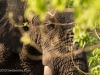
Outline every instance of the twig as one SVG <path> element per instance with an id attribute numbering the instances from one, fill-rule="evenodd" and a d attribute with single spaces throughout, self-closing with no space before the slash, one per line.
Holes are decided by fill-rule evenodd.
<path id="1" fill-rule="evenodd" d="M 100 38 L 96 30 L 96 27 L 95 29 L 95 33 L 99 40 L 100 40 Z"/>
<path id="2" fill-rule="evenodd" d="M 100 43 L 96 44 L 95 44 L 91 46 L 89 46 L 85 48 L 81 48 L 72 52 L 76 55 L 80 53 L 85 52 L 91 51 L 95 49 L 100 47 Z"/>
<path id="3" fill-rule="evenodd" d="M 81 70 L 75 63 L 73 59 L 73 55 L 72 48 L 71 46 L 71 56 L 72 62 L 78 71 L 86 75 L 89 75 L 91 73 L 87 73 Z"/>

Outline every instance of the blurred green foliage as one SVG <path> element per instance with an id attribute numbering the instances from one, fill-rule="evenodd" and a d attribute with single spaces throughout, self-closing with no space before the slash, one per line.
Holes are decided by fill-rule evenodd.
<path id="1" fill-rule="evenodd" d="M 100 75 L 100 49 L 98 48 L 96 49 L 92 51 L 94 52 L 90 52 L 90 56 L 88 60 L 89 64 L 89 70 L 91 74 L 92 75 Z"/>
<path id="2" fill-rule="evenodd" d="M 75 26 L 73 31 L 75 35 L 74 40 L 75 38 L 75 43 L 77 41 L 81 43 L 81 45 L 83 45 L 87 43 L 87 40 L 86 38 L 89 37 L 89 32 L 88 34 L 87 29 L 94 30 L 96 28 L 100 28 L 100 3 L 99 5 L 100 0 L 75 0 L 77 1 L 74 0 L 74 2 L 73 6 L 75 10 L 74 12 L 75 14 L 75 18 L 76 26 Z M 83 33 L 81 35 L 81 37 L 79 33 Z M 92 40 L 90 39 L 88 39 L 88 40 Z"/>
<path id="3" fill-rule="evenodd" d="M 72 43 L 78 42 L 79 42 L 79 43 L 81 47 L 85 47 L 86 45 L 90 46 L 88 45 L 92 45 L 98 42 L 100 42 L 97 36 L 98 35 L 99 35 L 99 31 L 98 34 L 95 33 L 95 29 L 98 28 L 98 30 L 100 30 L 100 0 L 27 0 L 28 7 L 26 11 L 26 14 L 25 15 L 27 16 L 29 12 L 32 12 L 36 14 L 40 15 L 41 20 L 42 20 L 45 18 L 43 17 L 47 11 L 51 8 L 53 8 L 57 10 L 62 11 L 67 7 L 69 8 L 72 7 L 74 8 L 74 16 L 76 25 L 75 26 L 73 29 L 74 37 L 74 42 Z M 100 49 L 98 48 L 96 49 L 92 52 L 91 52 L 90 56 L 88 55 L 89 56 L 88 61 L 91 74 L 98 75 L 100 75 Z M 91 35 L 90 32 L 93 32 Z M 95 34 L 96 36 L 92 35 Z"/>
<path id="4" fill-rule="evenodd" d="M 25 16 L 27 16 L 29 12 L 33 12 L 40 15 L 41 20 L 42 20 L 45 18 L 43 17 L 48 10 L 52 8 L 55 8 L 56 10 L 63 11 L 67 5 L 68 8 L 70 5 L 71 2 L 72 4 L 72 0 L 33 0 L 35 1 L 31 0 L 27 0 L 28 7 L 26 11 Z"/>

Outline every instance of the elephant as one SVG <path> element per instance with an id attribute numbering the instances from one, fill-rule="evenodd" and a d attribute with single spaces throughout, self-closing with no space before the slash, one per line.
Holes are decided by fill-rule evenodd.
<path id="1" fill-rule="evenodd" d="M 69 53 L 72 53 L 70 52 L 76 50 L 80 47 L 79 46 L 77 42 L 75 45 L 72 44 L 73 40 L 73 35 L 74 35 L 72 31 L 74 19 L 73 17 L 73 13 L 67 10 L 63 12 L 59 12 L 53 9 L 50 9 L 44 17 L 45 17 L 45 21 L 41 21 L 38 15 L 32 16 L 32 18 L 28 17 L 27 18 L 27 19 L 29 23 L 29 28 L 28 33 L 30 37 L 32 45 L 29 44 L 27 45 L 21 43 L 20 40 L 22 34 L 19 29 L 19 26 L 23 25 L 25 18 L 24 19 L 24 14 L 26 7 L 26 6 L 25 2 L 21 2 L 21 0 L 0 0 L 0 42 L 0 70 L 3 69 L 11 70 L 12 69 L 17 69 L 25 71 L 25 70 L 28 71 L 29 69 L 29 72 L 21 73 L 14 73 L 16 74 L 9 72 L 1 72 L 0 75 L 16 75 L 14 74 L 21 75 L 86 75 L 81 71 L 88 72 L 88 68 L 86 54 L 85 52 L 75 55 L 73 54 L 70 56 L 66 55 Z M 76 66 L 79 66 L 77 67 L 81 70 L 78 70 Z M 74 60 L 74 64 L 73 62 Z"/>
<path id="2" fill-rule="evenodd" d="M 22 36 L 19 30 L 17 29 L 19 28 L 14 25 L 22 25 L 24 20 L 23 21 L 24 11 L 24 3 L 19 0 L 0 0 L 0 75 L 17 75 L 15 74 L 19 75 L 21 73 L 16 72 L 18 73 L 13 73 L 8 71 L 10 70 L 14 70 L 13 69 L 17 70 L 18 69 L 22 69 L 22 67 L 20 65 L 19 51 L 20 51 L 22 47 L 22 43 L 20 41 L 20 37 Z M 12 17 L 12 21 L 11 19 Z"/>
<path id="3" fill-rule="evenodd" d="M 79 49 L 79 44 L 77 43 L 76 42 L 73 46 L 73 42 L 74 34 L 72 30 L 75 24 L 74 21 L 73 11 L 72 8 L 66 8 L 66 10 L 62 12 L 56 11 L 58 10 L 50 9 L 44 17 L 46 19 L 43 21 L 41 21 L 39 15 L 35 15 L 30 17 L 31 16 L 27 16 L 27 17 L 29 24 L 29 34 L 32 45 L 32 46 L 28 44 L 29 45 L 23 45 L 22 52 L 20 54 L 21 64 L 24 69 L 32 69 L 30 68 L 35 67 L 34 63 L 31 62 L 33 61 L 37 61 L 42 60 L 42 64 L 45 66 L 40 66 L 41 70 L 43 67 L 44 69 L 44 70 L 43 74 L 40 69 L 40 71 L 41 73 L 36 73 L 38 74 L 31 73 L 31 75 L 86 75 L 87 72 L 88 74 L 88 66 L 86 54 L 85 52 L 82 52 L 76 55 L 72 53 L 72 55 L 71 52 L 72 52 Z M 31 50 L 31 48 L 35 48 L 36 49 L 38 53 L 36 54 L 37 58 L 36 60 L 34 56 L 35 54 L 34 49 Z M 71 55 L 67 55 L 70 53 Z M 30 57 L 28 56 L 26 55 L 30 55 Z M 37 72 L 39 72 L 38 70 Z"/>
<path id="4" fill-rule="evenodd" d="M 30 71 L 28 68 L 28 70 L 24 70 L 22 66 L 20 65 L 21 63 L 19 53 L 21 52 L 23 45 L 23 44 L 24 43 L 20 42 L 20 38 L 22 37 L 23 33 L 21 31 L 23 28 L 26 32 L 28 29 L 27 29 L 28 27 L 23 26 L 23 23 L 27 20 L 24 18 L 24 14 L 26 6 L 26 2 L 22 2 L 21 0 L 0 0 L 0 75 L 29 75 L 29 74 L 33 68 L 32 67 Z M 37 68 L 34 68 L 36 69 L 32 71 L 32 73 L 37 74 L 38 66 L 38 64 L 43 67 L 42 62 L 41 60 L 37 61 L 33 61 L 31 62 L 36 63 L 35 66 L 37 63 Z M 35 50 L 37 49 L 33 48 L 31 49 Z M 36 54 L 38 54 L 37 51 Z M 41 69 L 40 66 L 39 68 Z M 43 69 L 42 72 L 43 74 Z M 15 69 L 15 73 L 14 71 Z M 20 71 L 17 71 L 18 70 Z"/>

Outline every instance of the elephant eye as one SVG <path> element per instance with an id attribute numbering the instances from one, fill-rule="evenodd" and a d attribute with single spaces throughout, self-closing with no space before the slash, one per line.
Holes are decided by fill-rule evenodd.
<path id="1" fill-rule="evenodd" d="M 47 29 L 51 30 L 55 28 L 55 25 L 53 24 L 49 24 L 48 26 L 47 24 Z"/>

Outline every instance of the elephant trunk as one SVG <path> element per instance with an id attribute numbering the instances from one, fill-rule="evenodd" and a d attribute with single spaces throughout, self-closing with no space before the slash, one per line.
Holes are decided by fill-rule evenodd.
<path id="1" fill-rule="evenodd" d="M 28 58 L 32 60 L 42 60 L 42 55 L 40 55 L 38 56 L 29 54 L 26 50 L 22 50 L 22 52 L 20 53 L 22 53 Z"/>

